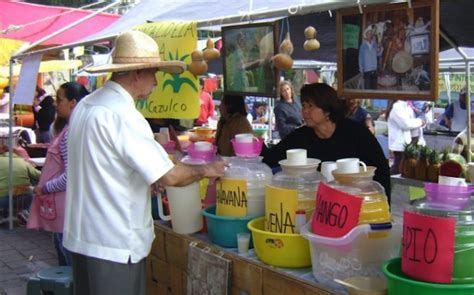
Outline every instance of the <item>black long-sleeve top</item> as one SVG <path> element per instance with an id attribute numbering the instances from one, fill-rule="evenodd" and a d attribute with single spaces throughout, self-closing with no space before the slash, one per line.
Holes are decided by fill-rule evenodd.
<path id="1" fill-rule="evenodd" d="M 344 119 L 337 123 L 335 132 L 329 139 L 322 139 L 317 136 L 312 128 L 304 126 L 295 130 L 286 137 L 277 145 L 270 149 L 265 149 L 262 151 L 263 161 L 272 168 L 278 166 L 278 161 L 286 158 L 286 152 L 288 149 L 301 148 L 306 149 L 309 158 L 316 158 L 322 161 L 335 161 L 342 158 L 349 158 L 353 157 L 358 158 L 368 166 L 374 166 L 377 168 L 375 172 L 374 180 L 379 182 L 384 188 L 390 204 L 391 191 L 390 182 L 389 164 L 383 153 L 382 149 L 374 135 L 364 126 L 348 119 Z"/>
<path id="2" fill-rule="evenodd" d="M 43 99 L 43 101 L 38 105 L 42 108 L 38 111 L 34 111 L 34 118 L 36 122 L 37 128 L 41 131 L 48 131 L 50 127 L 50 125 L 54 122 L 56 113 L 56 109 L 54 105 L 54 99 L 50 96 L 48 96 Z"/>

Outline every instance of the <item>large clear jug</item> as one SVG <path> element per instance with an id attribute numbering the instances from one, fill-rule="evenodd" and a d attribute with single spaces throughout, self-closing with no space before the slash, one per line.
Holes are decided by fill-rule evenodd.
<path id="1" fill-rule="evenodd" d="M 327 184 L 331 187 L 344 192 L 361 197 L 363 201 L 359 220 L 359 224 L 368 224 L 391 223 L 391 216 L 388 201 L 384 189 L 381 184 L 373 180 L 376 168 L 372 166 L 367 166 L 366 172 L 361 168 L 360 173 L 340 173 L 337 169 L 332 172 L 335 179 Z"/>
<path id="2" fill-rule="evenodd" d="M 426 199 L 417 200 L 408 210 L 426 215 L 440 217 L 453 218 L 456 220 L 455 235 L 455 241 L 452 280 L 452 284 L 474 284 L 474 268 L 473 264 L 474 258 L 474 205 L 473 200 L 461 210 L 451 209 L 441 206 Z"/>
<path id="3" fill-rule="evenodd" d="M 306 221 L 308 221 L 316 205 L 316 196 L 319 184 L 323 177 L 321 173 L 316 170 L 320 162 L 320 159 L 308 159 L 307 165 L 285 165 L 282 160 L 280 163 L 283 170 L 274 175 L 272 179 L 272 185 L 279 188 L 288 189 L 297 191 L 298 206 L 297 209 L 306 213 Z M 271 198 L 271 195 L 266 197 Z"/>
<path id="4" fill-rule="evenodd" d="M 217 185 L 216 209 L 217 215 L 230 215 L 222 212 L 226 212 L 223 208 L 230 205 L 241 206 L 241 214 L 230 214 L 233 216 L 263 216 L 265 212 L 265 185 L 270 183 L 273 174 L 271 168 L 262 162 L 262 157 L 232 157 L 229 161 L 229 166 L 226 171 L 224 176 Z M 241 195 L 245 195 L 245 202 L 237 203 L 235 196 L 231 194 L 237 192 Z M 234 186 L 236 192 L 231 192 L 227 189 L 222 187 L 229 183 Z"/>

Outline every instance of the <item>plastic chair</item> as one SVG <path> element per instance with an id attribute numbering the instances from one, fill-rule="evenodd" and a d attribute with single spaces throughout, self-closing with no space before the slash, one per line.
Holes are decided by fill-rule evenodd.
<path id="1" fill-rule="evenodd" d="M 49 292 L 55 295 L 73 295 L 73 285 L 72 268 L 68 266 L 56 266 L 50 268 L 44 269 L 40 271 L 30 278 L 27 285 L 27 295 L 35 295 L 44 294 L 45 292 Z"/>

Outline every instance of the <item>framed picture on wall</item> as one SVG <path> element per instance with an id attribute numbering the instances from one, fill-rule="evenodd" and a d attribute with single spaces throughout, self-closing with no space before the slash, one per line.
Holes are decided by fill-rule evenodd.
<path id="1" fill-rule="evenodd" d="M 340 10 L 337 14 L 337 58 L 338 94 L 345 97 L 435 100 L 438 95 L 439 13 L 439 0 L 421 0 L 412 3 L 411 9 L 406 3 L 364 6 L 362 14 L 358 8 Z"/>
<path id="2" fill-rule="evenodd" d="M 275 23 L 257 23 L 248 25 L 223 27 L 222 31 L 224 66 L 224 92 L 227 94 L 233 94 L 255 96 L 276 96 L 276 90 L 278 71 L 271 65 L 270 60 L 276 51 L 276 28 Z"/>

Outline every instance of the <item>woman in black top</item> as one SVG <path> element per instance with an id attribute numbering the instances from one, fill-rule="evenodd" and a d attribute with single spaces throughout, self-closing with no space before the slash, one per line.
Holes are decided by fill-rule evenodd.
<path id="1" fill-rule="evenodd" d="M 262 153 L 264 162 L 271 167 L 278 167 L 278 161 L 286 158 L 286 149 L 302 148 L 307 150 L 308 157 L 320 159 L 322 161 L 334 161 L 338 159 L 354 157 L 358 158 L 369 166 L 375 166 L 376 168 L 374 180 L 379 182 L 384 188 L 390 203 L 390 182 L 389 165 L 377 140 L 369 130 L 362 125 L 345 118 L 345 111 L 344 100 L 338 98 L 335 89 L 323 83 L 305 84 L 301 90 L 302 113 L 305 125 L 295 130 L 284 138 L 278 145 L 269 150 L 265 149 Z"/>
<path id="2" fill-rule="evenodd" d="M 34 127 L 37 138 L 36 141 L 39 143 L 49 143 L 52 138 L 52 134 L 50 128 L 51 124 L 55 121 L 56 109 L 54 105 L 54 101 L 53 97 L 49 95 L 40 87 L 36 87 L 36 93 L 35 97 L 33 101 L 33 108 L 35 124 Z"/>

